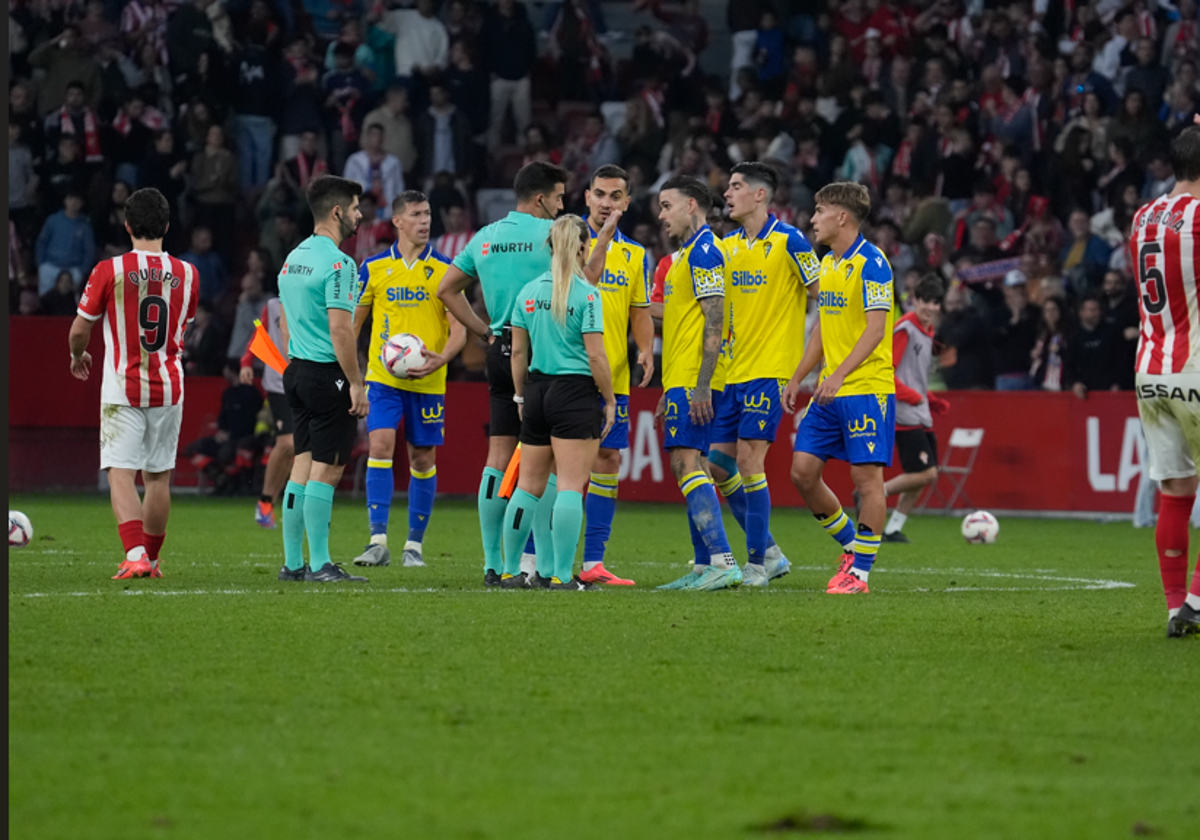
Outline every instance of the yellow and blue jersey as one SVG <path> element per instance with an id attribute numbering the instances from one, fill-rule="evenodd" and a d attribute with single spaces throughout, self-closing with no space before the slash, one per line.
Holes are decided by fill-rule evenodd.
<path id="1" fill-rule="evenodd" d="M 372 307 L 371 337 L 366 381 L 380 383 L 397 389 L 419 393 L 445 394 L 447 370 L 444 366 L 429 376 L 421 379 L 397 379 L 385 368 L 380 357 L 383 346 L 391 336 L 406 333 L 418 336 L 430 350 L 440 353 L 445 347 L 449 336 L 449 320 L 445 306 L 437 295 L 438 286 L 451 261 L 430 245 L 425 247 L 411 265 L 405 262 L 396 245 L 364 261 L 359 273 L 361 290 L 357 306 Z"/>
<path id="2" fill-rule="evenodd" d="M 604 342 L 611 370 L 613 390 L 615 395 L 628 395 L 630 388 L 630 370 L 628 344 L 628 332 L 631 307 L 649 307 L 649 281 L 652 275 L 648 252 L 643 246 L 625 236 L 618 231 L 609 245 L 603 273 L 597 284 L 603 308 Z M 589 256 L 595 245 L 597 233 L 589 226 L 591 241 Z"/>
<path id="3" fill-rule="evenodd" d="M 679 249 L 666 276 L 664 284 L 663 347 L 663 388 L 694 388 L 697 384 L 703 353 L 705 317 L 700 305 L 701 300 L 712 297 L 722 297 L 724 314 L 721 336 L 726 336 L 728 311 L 724 304 L 726 289 L 725 259 L 723 250 L 707 224 L 695 232 Z M 711 384 L 713 391 L 724 389 L 725 365 L 719 363 Z"/>
<path id="4" fill-rule="evenodd" d="M 887 395 L 895 392 L 891 334 L 894 326 L 894 285 L 891 267 L 882 251 L 859 235 L 848 251 L 840 257 L 831 252 L 820 263 L 818 304 L 824 360 L 822 379 L 836 369 L 848 356 L 867 327 L 866 312 L 885 311 L 887 319 L 884 338 L 864 361 L 847 375 L 838 396 Z"/>
<path id="5" fill-rule="evenodd" d="M 742 228 L 724 238 L 730 318 L 726 346 L 728 384 L 738 384 L 760 379 L 790 379 L 799 364 L 803 351 L 807 288 L 818 279 L 820 264 L 807 238 L 797 228 L 780 222 L 772 213 L 757 238 L 750 240 Z"/>

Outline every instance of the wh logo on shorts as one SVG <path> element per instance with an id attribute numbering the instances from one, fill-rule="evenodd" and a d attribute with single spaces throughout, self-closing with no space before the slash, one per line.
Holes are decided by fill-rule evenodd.
<path id="1" fill-rule="evenodd" d="M 436 422 L 442 418 L 444 411 L 444 405 L 440 404 L 432 408 L 422 408 L 421 411 L 423 422 L 428 423 Z"/>
<path id="2" fill-rule="evenodd" d="M 864 415 L 861 420 L 857 420 L 851 421 L 848 425 L 848 429 L 851 434 L 851 438 L 870 436 L 874 436 L 877 427 L 875 421 L 871 418 Z M 873 444 L 869 445 L 873 452 Z"/>

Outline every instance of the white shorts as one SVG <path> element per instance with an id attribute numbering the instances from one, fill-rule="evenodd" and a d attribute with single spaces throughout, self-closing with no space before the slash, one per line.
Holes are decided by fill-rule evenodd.
<path id="1" fill-rule="evenodd" d="M 1196 476 L 1196 462 L 1200 457 L 1200 373 L 1187 373 L 1155 375 L 1138 373 L 1136 377 L 1137 403 L 1147 447 L 1150 478 L 1156 481 Z"/>
<path id="2" fill-rule="evenodd" d="M 139 470 L 150 473 L 159 473 L 172 470 L 176 462 L 183 407 L 181 402 L 170 406 L 142 408 L 110 404 L 101 404 L 100 443 L 101 469 L 116 468 Z"/>

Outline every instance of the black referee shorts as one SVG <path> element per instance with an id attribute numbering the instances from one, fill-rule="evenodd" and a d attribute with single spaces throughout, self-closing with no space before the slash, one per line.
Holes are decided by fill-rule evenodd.
<path id="1" fill-rule="evenodd" d="M 294 417 L 285 393 L 277 393 L 268 391 L 266 395 L 271 412 L 275 435 L 292 435 L 295 431 L 295 424 Z"/>
<path id="2" fill-rule="evenodd" d="M 895 434 L 896 446 L 903 473 L 919 473 L 938 465 L 937 454 L 937 441 L 935 433 L 930 429 L 917 429 L 897 430 Z"/>
<path id="3" fill-rule="evenodd" d="M 314 462 L 333 465 L 344 465 L 348 462 L 357 434 L 357 418 L 349 412 L 352 406 L 348 381 L 337 362 L 322 363 L 293 359 L 285 370 L 283 378 L 285 394 L 295 422 L 294 443 L 296 456 L 310 451 Z"/>
<path id="4" fill-rule="evenodd" d="M 551 437 L 563 439 L 582 440 L 598 439 L 603 429 L 603 414 L 594 380 L 591 376 L 577 375 L 545 376 L 531 373 L 525 386 L 522 424 L 520 434 L 520 443 L 532 446 L 549 446 Z"/>
<path id="5" fill-rule="evenodd" d="M 520 434 L 522 426 L 519 412 L 513 400 L 515 389 L 512 378 L 511 357 L 511 327 L 505 327 L 503 335 L 497 337 L 489 344 L 486 357 L 486 373 L 489 387 L 490 419 L 488 433 L 489 437 L 516 436 Z"/>

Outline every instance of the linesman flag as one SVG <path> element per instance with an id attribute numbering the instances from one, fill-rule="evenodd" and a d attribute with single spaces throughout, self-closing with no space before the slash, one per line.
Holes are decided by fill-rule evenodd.
<path id="1" fill-rule="evenodd" d="M 254 319 L 255 333 L 249 345 L 249 350 L 252 354 L 278 373 L 282 374 L 289 363 L 276 346 L 260 320 Z"/>

